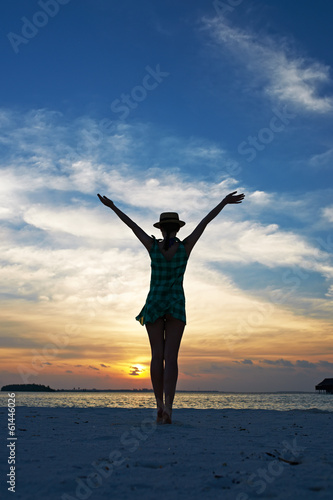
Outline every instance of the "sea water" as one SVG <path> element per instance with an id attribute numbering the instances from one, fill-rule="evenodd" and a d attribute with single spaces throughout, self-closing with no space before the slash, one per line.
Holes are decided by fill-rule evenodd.
<path id="1" fill-rule="evenodd" d="M 209 392 L 187 392 L 177 391 L 174 402 L 174 408 L 208 409 L 224 409 L 228 408 L 239 409 L 261 409 L 285 411 L 290 410 L 304 410 L 333 411 L 333 394 L 319 393 L 235 393 Z M 79 407 L 83 408 L 92 407 L 127 408 L 152 408 L 156 406 L 153 392 L 149 391 L 126 392 L 94 391 L 82 391 L 67 392 L 58 391 L 54 392 L 16 392 L 16 406 L 41 407 Z M 0 392 L 0 406 L 7 406 L 8 392 Z"/>

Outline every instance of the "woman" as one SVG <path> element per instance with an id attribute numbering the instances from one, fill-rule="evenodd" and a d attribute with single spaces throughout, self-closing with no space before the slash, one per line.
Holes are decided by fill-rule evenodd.
<path id="1" fill-rule="evenodd" d="M 186 322 L 185 305 L 185 299 L 183 289 L 183 277 L 188 259 L 193 248 L 209 222 L 213 220 L 227 204 L 240 204 L 244 198 L 244 194 L 236 195 L 236 190 L 224 198 L 198 225 L 190 235 L 181 242 L 176 236 L 178 230 L 186 223 L 178 219 L 178 214 L 173 212 L 161 213 L 159 222 L 153 225 L 162 231 L 163 240 L 156 240 L 154 236 L 150 237 L 141 228 L 119 209 L 105 196 L 98 195 L 101 202 L 114 211 L 119 218 L 128 226 L 129 226 L 150 254 L 152 270 L 150 288 L 145 305 L 136 318 L 141 324 L 146 326 L 150 343 L 152 355 L 150 371 L 152 383 L 157 404 L 157 422 L 171 424 L 172 407 L 178 375 L 178 352 Z M 163 393 L 166 397 L 163 403 Z"/>

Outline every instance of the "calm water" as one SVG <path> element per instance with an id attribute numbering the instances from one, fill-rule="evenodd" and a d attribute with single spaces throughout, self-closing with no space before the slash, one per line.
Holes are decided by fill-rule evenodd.
<path id="1" fill-rule="evenodd" d="M 213 409 L 223 409 L 227 408 L 240 409 L 270 409 L 283 411 L 296 409 L 303 410 L 315 409 L 333 412 L 333 395 L 313 393 L 211 393 L 199 392 L 195 393 L 177 392 L 174 403 L 174 408 Z M 155 400 L 152 392 L 87 392 L 82 393 L 68 392 L 43 393 L 21 392 L 16 392 L 16 406 L 26 406 L 33 407 L 37 406 L 56 407 L 97 407 L 132 408 L 155 408 Z M 7 392 L 0 392 L 0 406 L 7 406 Z"/>

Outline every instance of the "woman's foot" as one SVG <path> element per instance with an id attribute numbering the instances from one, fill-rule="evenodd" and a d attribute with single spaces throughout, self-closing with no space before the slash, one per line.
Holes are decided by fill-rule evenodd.
<path id="1" fill-rule="evenodd" d="M 156 423 L 163 423 L 163 409 L 161 408 L 159 408 L 157 412 L 157 416 Z"/>
<path id="2" fill-rule="evenodd" d="M 171 424 L 172 422 L 171 418 L 172 410 L 168 408 L 165 408 L 163 412 L 162 419 L 162 423 L 165 424 Z"/>

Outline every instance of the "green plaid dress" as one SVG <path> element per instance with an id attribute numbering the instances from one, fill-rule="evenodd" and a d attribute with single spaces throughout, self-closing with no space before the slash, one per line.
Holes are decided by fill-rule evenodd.
<path id="1" fill-rule="evenodd" d="M 160 317 L 167 313 L 176 318 L 186 322 L 185 303 L 185 299 L 183 287 L 183 278 L 187 263 L 188 257 L 183 243 L 177 238 L 176 239 L 179 243 L 178 249 L 171 260 L 167 261 L 159 248 L 157 241 L 153 235 L 154 240 L 152 248 L 150 252 L 151 264 L 151 274 L 150 289 L 144 307 L 136 318 L 142 325 L 155 322 Z"/>

